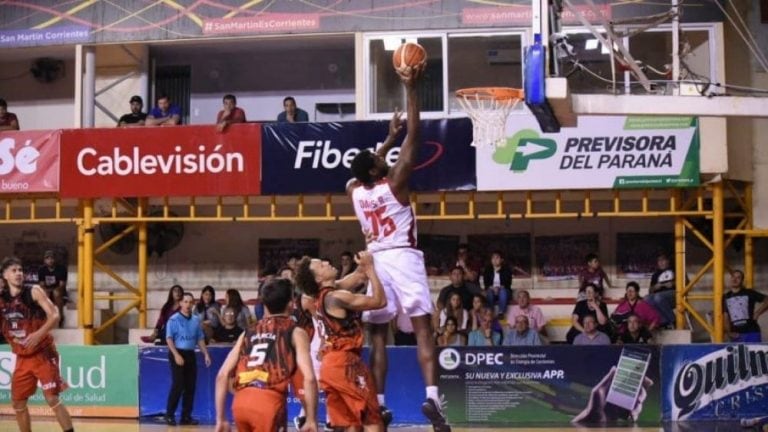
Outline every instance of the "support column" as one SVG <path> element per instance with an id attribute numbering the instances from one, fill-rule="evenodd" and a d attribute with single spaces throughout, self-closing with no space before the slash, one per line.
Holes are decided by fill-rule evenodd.
<path id="1" fill-rule="evenodd" d="M 91 128 L 95 126 L 95 105 L 96 83 L 96 72 L 95 47 L 91 46 L 83 47 L 84 57 L 83 97 L 82 101 L 83 111 L 82 127 Z"/>
<path id="2" fill-rule="evenodd" d="M 714 259 L 713 272 L 713 327 L 712 342 L 717 343 L 722 343 L 724 338 L 724 330 L 722 301 L 724 288 L 725 253 L 724 248 L 725 244 L 724 239 L 724 207 L 723 198 L 724 194 L 722 181 L 712 184 L 713 190 L 712 200 L 713 202 L 713 255 Z"/>
<path id="3" fill-rule="evenodd" d="M 78 328 L 83 328 L 84 322 L 84 268 L 84 235 L 83 224 L 81 223 L 77 225 L 77 270 L 78 274 L 77 281 L 77 293 L 78 297 L 77 306 Z"/>
<path id="4" fill-rule="evenodd" d="M 94 344 L 94 281 L 94 236 L 93 213 L 93 199 L 87 199 L 83 201 L 83 264 L 82 268 L 83 272 L 80 276 L 83 278 L 83 293 L 84 299 L 82 307 L 83 311 L 84 343 L 89 346 Z"/>
<path id="5" fill-rule="evenodd" d="M 755 274 L 754 265 L 754 258 L 753 237 L 747 233 L 744 238 L 744 283 L 746 288 L 754 288 L 754 278 Z M 744 209 L 747 221 L 745 228 L 747 230 L 753 230 L 753 225 L 752 184 L 748 182 L 745 186 L 744 204 L 747 208 Z"/>
<path id="6" fill-rule="evenodd" d="M 686 281 L 686 277 L 685 260 L 686 256 L 685 245 L 685 226 L 683 217 L 676 217 L 674 229 L 675 237 L 675 275 L 676 279 L 675 284 L 676 288 L 675 293 L 676 297 L 675 318 L 675 328 L 682 331 L 685 327 L 685 321 L 684 316 L 685 310 L 684 305 Z"/>
<path id="7" fill-rule="evenodd" d="M 138 279 L 140 300 L 139 309 L 139 328 L 147 328 L 147 275 L 148 271 L 147 240 L 147 222 L 140 222 L 138 226 Z M 146 213 L 147 199 L 142 197 L 138 203 L 137 212 L 137 216 L 141 218 Z"/>

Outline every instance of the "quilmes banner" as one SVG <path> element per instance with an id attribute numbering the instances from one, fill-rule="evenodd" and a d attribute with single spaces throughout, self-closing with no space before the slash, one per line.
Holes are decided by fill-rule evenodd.
<path id="1" fill-rule="evenodd" d="M 352 160 L 363 149 L 376 150 L 387 136 L 389 121 L 363 121 L 359 122 L 318 123 L 282 123 L 264 124 L 262 139 L 263 146 L 262 189 L 265 194 L 344 193 L 346 183 L 352 176 L 350 169 Z M 459 119 L 425 120 L 421 121 L 421 147 L 410 183 L 411 188 L 416 191 L 467 190 L 475 189 L 475 151 L 471 146 L 472 128 L 469 118 Z M 391 167 L 398 158 L 405 131 L 401 135 L 400 142 L 386 154 L 386 161 Z"/>
<path id="2" fill-rule="evenodd" d="M 738 430 L 741 420 L 747 420 L 768 415 L 768 343 L 759 344 L 685 345 L 664 346 L 662 350 L 664 361 L 662 368 L 663 396 L 663 419 L 668 420 L 713 420 L 733 422 L 733 430 Z"/>
<path id="3" fill-rule="evenodd" d="M 99 417 L 138 418 L 138 351 L 136 346 L 124 345 L 96 346 L 74 346 L 65 345 L 57 347 L 60 357 L 61 376 L 70 387 L 59 396 L 73 417 Z M 16 362 L 16 356 L 11 353 L 8 345 L 0 345 L 0 414 L 13 416 L 14 412 L 11 403 L 11 379 Z M 39 389 L 29 400 L 30 410 L 33 415 L 54 415 L 44 399 L 43 392 Z"/>
<path id="4" fill-rule="evenodd" d="M 632 426 L 637 423 L 658 425 L 660 418 L 659 350 L 654 346 L 581 346 L 501 347 L 461 347 L 440 349 L 438 355 L 439 388 L 445 395 L 448 421 L 454 424 L 516 425 L 540 425 L 544 422 L 554 425 L 578 424 L 582 425 L 599 424 L 614 426 Z"/>
<path id="5" fill-rule="evenodd" d="M 477 149 L 477 176 L 478 190 L 539 190 L 562 189 L 659 188 L 696 186 L 700 183 L 698 119 L 693 117 L 579 117 L 579 126 L 575 128 L 564 128 L 557 134 L 542 134 L 534 123 L 529 124 L 532 117 L 516 116 L 516 121 L 508 123 L 506 144 L 496 147 L 488 146 Z"/>
<path id="6" fill-rule="evenodd" d="M 59 192 L 59 148 L 61 131 L 8 131 L 0 133 L 0 194 L 18 193 Z"/>

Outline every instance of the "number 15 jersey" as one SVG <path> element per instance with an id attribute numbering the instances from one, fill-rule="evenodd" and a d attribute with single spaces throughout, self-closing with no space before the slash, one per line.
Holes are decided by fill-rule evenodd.
<path id="1" fill-rule="evenodd" d="M 352 190 L 352 199 L 356 215 L 364 231 L 371 233 L 373 240 L 367 247 L 370 252 L 376 252 L 396 248 L 410 247 L 415 249 L 416 245 L 417 232 L 414 215 L 410 205 L 404 205 L 399 202 L 392 191 L 388 179 L 383 178 L 369 188 L 361 185 Z"/>

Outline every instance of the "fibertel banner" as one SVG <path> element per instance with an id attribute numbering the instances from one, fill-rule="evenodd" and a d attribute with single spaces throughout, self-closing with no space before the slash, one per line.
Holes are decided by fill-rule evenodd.
<path id="1" fill-rule="evenodd" d="M 579 117 L 578 128 L 564 128 L 558 134 L 543 134 L 530 116 L 516 116 L 507 125 L 507 144 L 497 147 L 478 147 L 476 162 L 478 190 L 527 190 L 691 187 L 699 184 L 699 144 L 698 119 L 693 117 Z"/>

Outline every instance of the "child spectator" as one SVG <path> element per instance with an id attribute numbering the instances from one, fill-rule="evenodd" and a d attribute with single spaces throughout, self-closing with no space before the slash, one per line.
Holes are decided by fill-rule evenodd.
<path id="1" fill-rule="evenodd" d="M 586 256 L 586 267 L 581 270 L 578 275 L 579 285 L 579 291 L 577 300 L 582 300 L 585 298 L 584 291 L 587 285 L 593 285 L 597 290 L 597 294 L 601 297 L 603 296 L 605 287 L 611 288 L 610 280 L 602 267 L 596 254 L 591 253 Z"/>
<path id="2" fill-rule="evenodd" d="M 442 333 L 448 317 L 455 317 L 457 324 L 457 331 L 462 332 L 466 332 L 468 327 L 469 319 L 469 312 L 462 307 L 461 297 L 459 293 L 455 292 L 450 295 L 450 296 L 448 301 L 444 308 L 440 310 L 439 314 L 437 315 L 438 321 L 435 326 L 437 329 L 438 333 Z"/>

